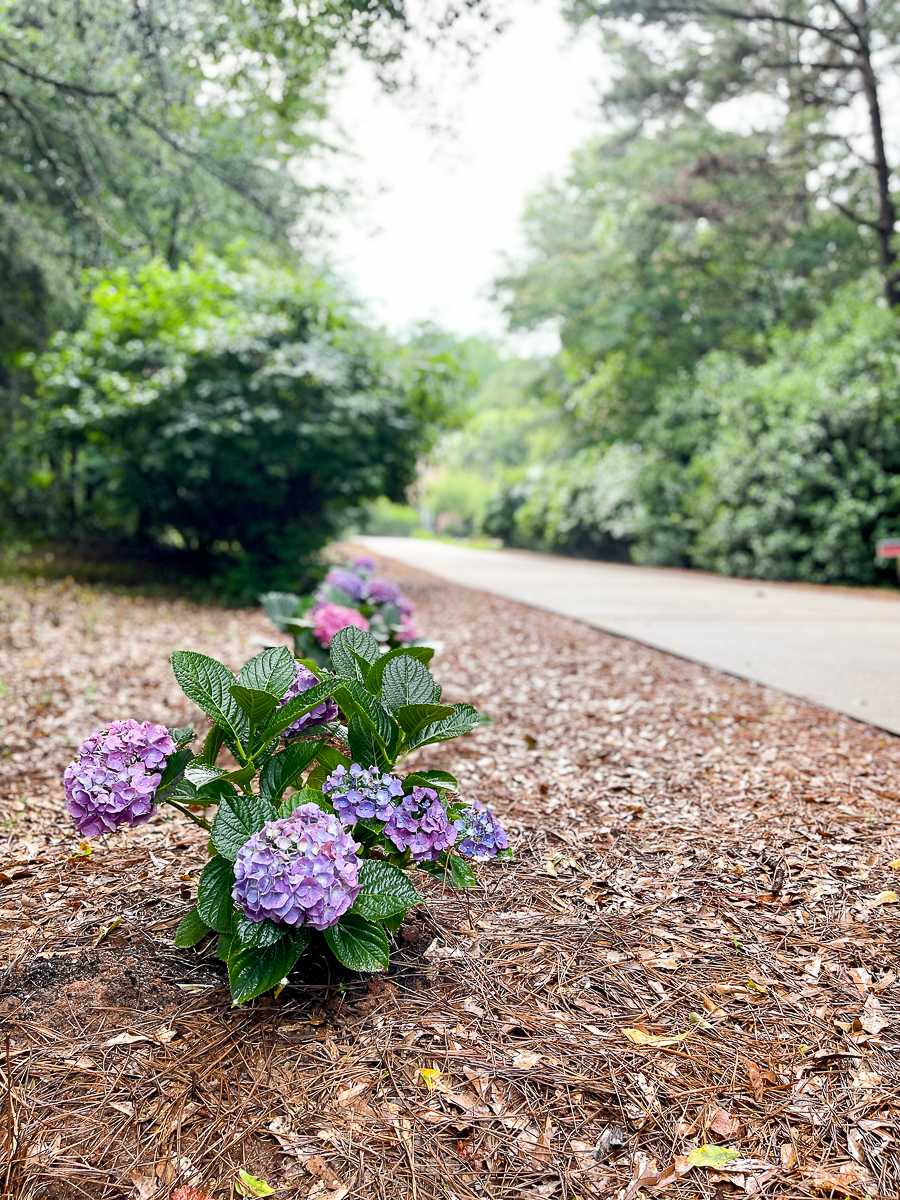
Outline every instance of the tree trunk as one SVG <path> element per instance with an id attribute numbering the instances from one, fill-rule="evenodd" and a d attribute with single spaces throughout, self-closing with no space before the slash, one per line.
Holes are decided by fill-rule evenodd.
<path id="1" fill-rule="evenodd" d="M 895 308 L 900 306 L 900 271 L 898 267 L 898 254 L 894 242 L 894 232 L 897 214 L 890 188 L 890 172 L 886 155 L 877 79 L 872 65 L 869 41 L 867 0 L 857 0 L 858 67 L 860 71 L 869 112 L 870 126 L 873 143 L 877 195 L 879 252 L 888 303 Z"/>

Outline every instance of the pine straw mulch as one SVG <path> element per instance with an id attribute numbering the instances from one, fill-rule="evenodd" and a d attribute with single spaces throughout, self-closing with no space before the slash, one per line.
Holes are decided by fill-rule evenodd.
<path id="1" fill-rule="evenodd" d="M 82 854 L 61 807 L 60 774 L 79 740 L 103 721 L 120 715 L 180 724 L 194 717 L 167 670 L 170 650 L 191 646 L 240 665 L 272 631 L 261 615 L 102 594 L 64 583 L 3 586 L 2 701 L 0 925 L 3 941 L 0 1052 L 0 1194 L 18 1199 L 165 1198 L 187 1183 L 218 1199 L 232 1195 L 239 1166 L 277 1187 L 276 1196 L 314 1200 L 647 1197 L 896 1197 L 900 1194 L 897 946 L 898 739 L 834 713 L 574 623 L 392 566 L 418 601 L 422 626 L 446 645 L 434 666 L 449 698 L 474 700 L 496 723 L 455 744 L 427 750 L 420 761 L 453 769 L 466 791 L 502 813 L 514 836 L 515 862 L 479 868 L 480 889 L 452 895 L 424 880 L 430 904 L 406 920 L 388 977 L 355 978 L 314 954 L 281 996 L 233 1009 L 212 950 L 175 951 L 170 936 L 190 902 L 204 857 L 201 837 L 180 818 L 160 819 Z M 690 1150 L 711 1143 L 740 1153 L 723 1169 L 689 1165 Z"/>

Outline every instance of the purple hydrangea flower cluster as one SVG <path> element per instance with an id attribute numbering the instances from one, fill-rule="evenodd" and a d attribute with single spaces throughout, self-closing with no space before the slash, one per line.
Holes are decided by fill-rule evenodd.
<path id="1" fill-rule="evenodd" d="M 319 726 L 338 718 L 338 707 L 333 697 L 328 697 L 308 713 L 303 715 L 283 732 L 282 738 L 286 741 L 313 727 Z M 279 702 L 279 707 L 283 707 L 288 701 L 301 695 L 319 682 L 316 676 L 298 661 L 295 666 L 295 678 Z"/>
<path id="2" fill-rule="evenodd" d="M 399 588 L 391 580 L 377 577 L 369 580 L 367 584 L 367 597 L 370 602 L 379 604 L 394 603 L 400 594 Z"/>
<path id="3" fill-rule="evenodd" d="M 357 570 L 372 573 L 375 569 L 375 564 L 374 559 L 366 555 L 355 557 L 351 562 L 351 567 Z"/>
<path id="4" fill-rule="evenodd" d="M 405 797 L 395 809 L 383 832 L 385 837 L 393 843 L 399 851 L 410 850 L 413 862 L 435 861 L 441 853 L 454 845 L 458 832 L 451 822 L 436 792 L 432 788 L 414 787 L 411 795 Z"/>
<path id="5" fill-rule="evenodd" d="M 81 746 L 77 756 L 64 773 L 64 789 L 66 805 L 79 832 L 87 838 L 111 832 L 124 825 L 135 826 L 147 821 L 157 812 L 153 802 L 169 757 L 175 750 L 175 743 L 164 726 L 130 719 L 111 723 L 108 727 L 94 732 Z"/>
<path id="6" fill-rule="evenodd" d="M 365 768 L 355 762 L 349 769 L 339 766 L 326 778 L 322 788 L 323 792 L 329 795 L 336 812 L 346 826 L 351 827 L 360 819 L 373 819 L 390 822 L 396 810 L 395 800 L 403 795 L 402 782 L 396 776 L 380 773 L 375 767 Z"/>
<path id="7" fill-rule="evenodd" d="M 455 824 L 460 836 L 455 848 L 461 855 L 468 858 L 483 860 L 496 857 L 500 851 L 508 849 L 508 840 L 503 828 L 488 808 L 481 802 L 475 800 L 474 805 L 464 810 Z"/>
<path id="8" fill-rule="evenodd" d="M 341 589 L 355 602 L 361 601 L 366 590 L 366 580 L 354 572 L 345 568 L 336 567 L 330 570 L 325 577 L 325 582 Z"/>
<path id="9" fill-rule="evenodd" d="M 357 853 L 360 848 L 336 817 L 310 803 L 299 806 L 290 817 L 268 822 L 240 848 L 235 864 L 235 881 L 232 897 L 248 919 L 257 922 L 268 919 L 279 925 L 296 927 L 306 924 L 319 931 L 332 927 L 355 901 L 360 891 L 358 876 L 360 861 Z"/>

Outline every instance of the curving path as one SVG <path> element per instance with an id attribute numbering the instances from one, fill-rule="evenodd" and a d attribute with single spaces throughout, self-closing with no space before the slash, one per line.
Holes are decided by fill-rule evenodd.
<path id="1" fill-rule="evenodd" d="M 605 630 L 822 704 L 900 734 L 900 598 L 893 592 L 732 579 L 699 572 L 587 561 L 512 550 L 484 550 L 415 538 L 361 537 L 353 540 L 376 553 L 445 579 L 568 616 Z"/>

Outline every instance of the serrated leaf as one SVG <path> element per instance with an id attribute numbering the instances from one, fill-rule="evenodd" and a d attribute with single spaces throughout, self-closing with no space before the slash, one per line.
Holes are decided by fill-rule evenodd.
<path id="1" fill-rule="evenodd" d="M 297 615 L 301 602 L 301 598 L 294 594 L 274 591 L 258 596 L 259 601 L 267 617 L 282 630 L 286 631 L 285 622 L 289 619 Z"/>
<path id="2" fill-rule="evenodd" d="M 287 929 L 269 920 L 254 922 L 242 914 L 237 917 L 235 932 L 238 940 L 244 947 L 261 948 L 274 944 L 287 934 Z"/>
<path id="3" fill-rule="evenodd" d="M 459 785 L 457 779 L 450 773 L 438 770 L 429 770 L 420 772 L 414 772 L 406 776 L 403 781 L 405 791 L 408 787 L 417 786 L 439 787 L 459 792 Z"/>
<path id="4" fill-rule="evenodd" d="M 285 818 L 293 815 L 297 808 L 305 804 L 313 803 L 324 812 L 333 813 L 333 808 L 320 791 L 315 790 L 308 787 L 305 787 L 282 802 L 278 810 L 278 818 Z"/>
<path id="5" fill-rule="evenodd" d="M 174 945 L 179 948 L 188 948 L 194 946 L 209 933 L 210 927 L 200 916 L 196 906 L 183 917 L 176 930 L 174 938 Z"/>
<path id="6" fill-rule="evenodd" d="M 408 741 L 406 749 L 410 750 L 424 745 L 453 739 L 470 732 L 477 724 L 478 714 L 475 708 L 468 704 L 458 704 L 453 706 L 453 714 L 427 726 Z"/>
<path id="7" fill-rule="evenodd" d="M 417 659 L 427 667 L 435 653 L 432 647 L 426 647 L 405 646 L 396 648 L 381 656 L 373 663 L 368 673 L 367 686 L 377 694 L 381 690 L 383 683 L 383 673 L 388 663 L 403 655 Z"/>
<path id="8" fill-rule="evenodd" d="M 278 698 L 266 691 L 249 688 L 241 684 L 234 684 L 228 689 L 248 719 L 251 729 L 255 729 L 264 722 L 278 705 Z"/>
<path id="9" fill-rule="evenodd" d="M 215 856 L 206 865 L 199 880 L 197 910 L 201 919 L 217 932 L 225 934 L 231 934 L 233 909 L 232 890 L 235 881 L 232 864 L 229 860 L 221 856 Z"/>
<path id="10" fill-rule="evenodd" d="M 183 692 L 222 728 L 226 743 L 240 761 L 245 757 L 245 742 L 249 729 L 249 721 L 229 691 L 236 681 L 231 671 L 216 660 L 204 655 L 189 651 L 175 651 L 171 661 L 174 674 Z"/>
<path id="11" fill-rule="evenodd" d="M 364 767 L 376 766 L 383 771 L 389 771 L 392 765 L 391 760 L 373 729 L 358 714 L 354 713 L 348 723 L 347 737 L 354 761 Z"/>
<path id="12" fill-rule="evenodd" d="M 325 680 L 292 699 L 277 710 L 258 736 L 260 747 L 265 746 L 301 717 L 329 698 L 334 691 L 334 682 Z"/>
<path id="13" fill-rule="evenodd" d="M 309 944 L 309 933 L 306 928 L 292 930 L 272 945 L 262 948 L 248 948 L 236 950 L 228 958 L 229 982 L 234 1003 L 243 1003 L 278 985 L 288 974 Z"/>
<path id="14" fill-rule="evenodd" d="M 403 706 L 431 703 L 434 692 L 434 681 L 423 663 L 409 654 L 403 654 L 386 663 L 383 674 L 381 696 L 384 707 L 391 713 L 395 713 Z"/>
<path id="15" fill-rule="evenodd" d="M 223 799 L 217 810 L 211 833 L 211 839 L 218 853 L 234 863 L 238 852 L 251 836 L 262 828 L 266 822 L 276 820 L 278 808 L 266 798 L 241 794 Z"/>
<path id="16" fill-rule="evenodd" d="M 451 716 L 454 711 L 452 705 L 427 704 L 404 705 L 397 709 L 394 715 L 407 737 L 411 738 L 426 726 L 437 722 Z"/>
<path id="17" fill-rule="evenodd" d="M 177 782 L 182 778 L 188 766 L 194 759 L 193 751 L 186 745 L 176 750 L 168 759 L 157 790 L 157 796 L 160 800 L 165 799 L 166 791 L 172 789 Z"/>
<path id="18" fill-rule="evenodd" d="M 330 645 L 330 656 L 333 668 L 340 676 L 351 679 L 359 679 L 363 678 L 361 666 L 357 661 L 357 655 L 368 664 L 373 663 L 379 656 L 380 651 L 376 639 L 368 633 L 353 626 L 349 626 L 335 632 Z"/>
<path id="19" fill-rule="evenodd" d="M 198 763 L 213 767 L 224 743 L 224 733 L 220 726 L 214 724 L 206 736 L 202 752 L 198 757 Z"/>
<path id="20" fill-rule="evenodd" d="M 687 1165 L 713 1168 L 720 1167 L 740 1157 L 740 1152 L 729 1147 L 714 1145 L 702 1145 L 691 1150 L 687 1157 Z"/>
<path id="21" fill-rule="evenodd" d="M 385 748 L 396 742 L 395 725 L 377 698 L 371 694 L 360 681 L 342 681 L 335 693 L 335 699 L 347 716 L 357 715 L 370 726 Z"/>
<path id="22" fill-rule="evenodd" d="M 407 875 L 400 869 L 388 863 L 374 859 L 362 859 L 359 870 L 360 892 L 350 911 L 370 920 L 383 920 L 398 913 L 403 913 L 411 907 L 422 902 L 421 898 Z"/>
<path id="23" fill-rule="evenodd" d="M 450 853 L 448 857 L 448 868 L 447 877 L 450 885 L 456 888 L 470 888 L 478 885 L 477 877 L 468 862 L 458 854 Z"/>
<path id="24" fill-rule="evenodd" d="M 346 913 L 337 924 L 323 931 L 325 938 L 339 962 L 351 970 L 368 972 L 381 971 L 389 966 L 389 947 L 386 934 L 380 925 L 352 913 Z"/>
<path id="25" fill-rule="evenodd" d="M 321 740 L 293 741 L 282 751 L 274 755 L 267 761 L 260 774 L 259 785 L 260 794 L 273 800 L 280 800 L 288 786 L 296 786 L 302 771 L 314 760 L 319 749 L 323 744 Z"/>
<path id="26" fill-rule="evenodd" d="M 247 688 L 266 692 L 280 700 L 294 681 L 296 672 L 295 661 L 287 647 L 279 646 L 267 648 L 253 657 L 240 669 L 240 683 Z"/>
<path id="27" fill-rule="evenodd" d="M 194 740 L 196 736 L 194 729 L 190 727 L 174 727 L 167 730 L 175 743 L 176 749 L 180 749 L 186 746 Z"/>

